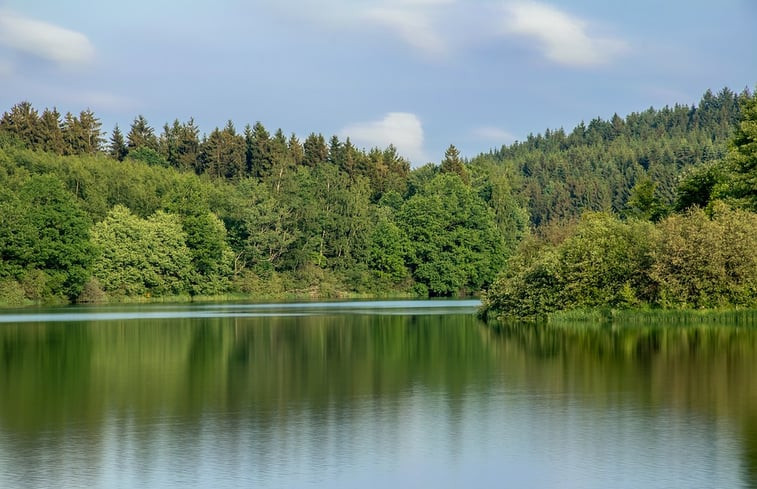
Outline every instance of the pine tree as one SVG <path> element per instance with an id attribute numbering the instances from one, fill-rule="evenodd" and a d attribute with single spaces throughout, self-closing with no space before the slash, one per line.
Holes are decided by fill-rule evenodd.
<path id="1" fill-rule="evenodd" d="M 83 153 L 92 154 L 99 152 L 104 141 L 103 134 L 101 129 L 102 125 L 100 121 L 90 109 L 86 109 L 79 114 L 79 125 L 80 123 L 82 141 L 84 149 Z"/>
<path id="2" fill-rule="evenodd" d="M 0 130 L 8 133 L 17 139 L 31 149 L 36 149 L 40 146 L 41 140 L 39 117 L 37 112 L 28 101 L 23 101 L 13 106 L 9 112 L 5 112 L 0 120 Z"/>
<path id="3" fill-rule="evenodd" d="M 113 158 L 119 161 L 123 161 L 128 154 L 128 149 L 125 142 L 123 135 L 118 125 L 116 124 L 112 133 L 110 140 L 109 155 Z"/>
<path id="4" fill-rule="evenodd" d="M 327 160 L 328 152 L 324 138 L 322 134 L 311 133 L 306 139 L 303 146 L 304 154 L 304 158 L 303 163 L 307 166 L 314 167 L 319 165 Z"/>
<path id="5" fill-rule="evenodd" d="M 460 153 L 454 145 L 450 145 L 446 151 L 445 156 L 441 163 L 440 170 L 441 173 L 453 173 L 458 175 L 465 184 L 469 184 L 469 175 L 460 157 Z"/>
<path id="6" fill-rule="evenodd" d="M 130 151 L 141 147 L 146 147 L 155 151 L 159 151 L 159 143 L 153 129 L 142 115 L 138 115 L 134 120 L 127 136 L 127 146 Z"/>
<path id="7" fill-rule="evenodd" d="M 263 178 L 269 175 L 272 167 L 272 160 L 270 135 L 261 122 L 258 121 L 254 124 L 249 142 L 250 166 L 251 174 L 257 178 Z"/>
<path id="8" fill-rule="evenodd" d="M 63 135 L 61 127 L 61 114 L 54 108 L 51 110 L 45 109 L 40 118 L 40 127 L 42 150 L 58 154 L 63 154 L 64 150 L 64 146 Z"/>
<path id="9" fill-rule="evenodd" d="M 304 150 L 302 145 L 299 140 L 293 132 L 289 139 L 287 144 L 290 155 L 295 165 L 300 165 L 304 163 Z"/>

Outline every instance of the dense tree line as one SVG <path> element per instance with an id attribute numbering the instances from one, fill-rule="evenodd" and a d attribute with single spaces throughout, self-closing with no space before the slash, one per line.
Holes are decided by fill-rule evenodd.
<path id="1" fill-rule="evenodd" d="M 0 302 L 93 300 L 182 295 L 197 296 L 242 293 L 258 297 L 297 295 L 384 294 L 404 293 L 437 296 L 477 293 L 491 284 L 500 270 L 511 280 L 544 258 L 540 250 L 551 248 L 560 267 L 583 255 L 560 247 L 574 242 L 570 234 L 588 226 L 600 242 L 602 226 L 614 235 L 658 235 L 665 225 L 696 215 L 666 216 L 721 199 L 733 206 L 754 209 L 751 130 L 742 117 L 754 111 L 753 96 L 724 89 L 717 94 L 707 91 L 697 107 L 678 106 L 581 124 L 568 135 L 560 128 L 465 161 L 451 145 L 440 162 L 413 169 L 394 147 L 363 150 L 346 140 L 312 133 L 302 140 L 279 129 L 271 133 L 258 121 L 239 132 L 231 121 L 203 136 L 193 119 L 165 124 L 159 134 L 143 116 L 137 116 L 126 131 L 116 125 L 107 141 L 98 118 L 89 110 L 63 116 L 55 109 L 36 110 L 29 102 L 21 102 L 0 116 Z M 589 295 L 586 305 L 625 296 L 628 303 L 647 301 L 658 291 L 639 277 L 613 271 Z M 582 286 L 579 266 L 562 276 L 574 287 Z M 645 249 L 663 246 L 656 242 L 634 244 Z M 736 128 L 735 150 L 726 144 Z M 615 290 L 615 279 L 623 278 L 624 289 Z M 637 257 L 622 255 L 629 268 Z M 576 221 L 586 211 L 600 212 Z M 505 284 L 501 276 L 492 291 Z"/>
<path id="2" fill-rule="evenodd" d="M 93 300 L 167 296 L 203 296 L 242 292 L 256 296 L 370 294 L 414 294 L 438 296 L 474 293 L 489 284 L 527 228 L 527 216 L 497 165 L 481 166 L 472 180 L 453 145 L 442 163 L 413 172 L 395 148 L 360 150 L 350 142 L 311 133 L 303 142 L 278 130 L 272 136 L 260 122 L 238 133 L 231 122 L 201 138 L 194 122 L 166 124 L 158 136 L 143 116 L 137 116 L 125 136 L 117 125 L 105 146 L 98 119 L 89 111 L 63 117 L 46 108 L 41 115 L 29 104 L 23 101 L 0 118 L 0 203 L 4 227 L 0 234 L 0 299 L 4 302 Z M 52 145 L 49 133 L 60 134 L 59 145 Z"/>

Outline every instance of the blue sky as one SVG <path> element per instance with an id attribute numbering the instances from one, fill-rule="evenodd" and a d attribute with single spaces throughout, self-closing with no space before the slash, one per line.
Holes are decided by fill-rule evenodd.
<path id="1" fill-rule="evenodd" d="M 39 108 L 55 106 L 62 112 L 92 108 L 109 133 L 115 123 L 126 129 L 137 114 L 143 114 L 157 130 L 166 122 L 193 117 L 205 133 L 231 119 L 240 130 L 247 123 L 262 122 L 271 132 L 278 127 L 303 139 L 310 132 L 348 136 L 360 147 L 395 145 L 415 165 L 440 160 L 446 147 L 453 142 L 468 157 L 548 128 L 572 128 L 578 122 L 678 103 L 695 104 L 705 90 L 756 88 L 757 78 L 757 1 L 751 0 L 637 0 L 633 2 L 609 2 L 605 0 L 327 0 L 131 0 L 127 3 L 102 0 L 0 0 L 0 108 L 4 110 L 25 99 Z"/>

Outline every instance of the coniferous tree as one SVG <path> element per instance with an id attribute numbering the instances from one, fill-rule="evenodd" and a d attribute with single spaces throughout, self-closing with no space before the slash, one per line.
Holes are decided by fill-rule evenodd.
<path id="1" fill-rule="evenodd" d="M 63 138 L 63 133 L 61 127 L 61 114 L 54 108 L 51 110 L 45 108 L 39 120 L 41 140 L 41 149 L 57 154 L 63 154 L 65 145 Z"/>
<path id="2" fill-rule="evenodd" d="M 70 113 L 67 113 L 62 124 L 62 133 L 64 145 L 64 154 L 72 155 L 75 154 L 93 154 L 99 151 L 103 141 L 100 121 L 95 116 L 93 112 L 87 109 L 77 117 Z"/>
<path id="3" fill-rule="evenodd" d="M 221 178 L 242 178 L 245 174 L 245 139 L 236 133 L 233 123 L 229 120 L 223 130 L 216 128 L 202 145 L 200 158 L 204 172 L 214 177 Z"/>
<path id="4" fill-rule="evenodd" d="M 200 147 L 199 130 L 192 117 L 185 123 L 179 126 L 176 144 L 176 158 L 174 164 L 181 170 L 186 171 L 193 170 L 197 167 L 200 154 Z"/>
<path id="5" fill-rule="evenodd" d="M 322 134 L 311 133 L 306 139 L 303 146 L 304 154 L 303 162 L 305 166 L 314 167 L 326 161 L 328 156 L 328 149 L 326 145 L 325 140 Z"/>
<path id="6" fill-rule="evenodd" d="M 0 130 L 6 132 L 30 148 L 35 149 L 40 145 L 41 139 L 39 119 L 38 113 L 27 100 L 13 106 L 9 112 L 5 112 L 0 120 Z"/>
<path id="7" fill-rule="evenodd" d="M 453 173 L 458 175 L 464 183 L 469 184 L 469 176 L 461 159 L 459 151 L 454 145 L 450 145 L 445 152 L 445 156 L 441 163 L 440 168 L 440 173 Z"/>
<path id="8" fill-rule="evenodd" d="M 254 124 L 249 142 L 250 166 L 251 174 L 257 178 L 263 178 L 270 174 L 273 162 L 272 157 L 271 144 L 270 135 L 263 125 L 259 121 Z"/>
<path id="9" fill-rule="evenodd" d="M 126 144 L 122 133 L 118 125 L 116 124 L 112 133 L 110 140 L 109 155 L 115 159 L 119 161 L 123 161 L 128 154 L 128 149 Z"/>
<path id="10" fill-rule="evenodd" d="M 89 154 L 93 154 L 99 152 L 104 142 L 103 133 L 101 129 L 102 125 L 100 121 L 90 109 L 86 109 L 79 114 L 79 122 L 81 129 L 81 136 L 83 139 L 84 153 Z"/>
<path id="11" fill-rule="evenodd" d="M 141 147 L 145 147 L 155 151 L 159 151 L 159 143 L 153 128 L 149 125 L 147 121 L 142 115 L 138 115 L 131 125 L 130 130 L 127 136 L 127 146 L 130 151 Z"/>
<path id="12" fill-rule="evenodd" d="M 304 150 L 302 145 L 299 140 L 294 133 L 292 133 L 287 143 L 288 149 L 294 164 L 298 166 L 304 164 Z"/>

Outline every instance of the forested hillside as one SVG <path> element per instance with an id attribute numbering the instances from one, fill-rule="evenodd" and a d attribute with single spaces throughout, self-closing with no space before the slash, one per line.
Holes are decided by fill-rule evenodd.
<path id="1" fill-rule="evenodd" d="M 665 209 L 675 204 L 675 191 L 680 175 L 695 166 L 721 159 L 726 153 L 728 140 L 740 116 L 740 101 L 749 97 L 746 91 L 739 95 L 726 88 L 715 94 L 708 90 L 696 106 L 677 105 L 656 110 L 652 108 L 640 113 L 633 113 L 623 118 L 615 114 L 608 121 L 596 117 L 587 124 L 581 123 L 567 134 L 563 129 L 551 130 L 473 159 L 471 165 L 493 163 L 509 167 L 520 177 L 515 188 L 519 199 L 527 204 L 532 224 L 536 226 L 552 221 L 573 218 L 588 210 L 613 212 L 620 215 L 628 212 L 627 204 L 635 188 L 639 191 L 652 184 L 654 196 Z"/>
<path id="2" fill-rule="evenodd" d="M 521 319 L 542 317 L 554 312 L 576 309 L 647 307 L 684 308 L 757 307 L 757 95 L 744 94 L 740 97 L 739 118 L 721 158 L 679 166 L 677 179 L 672 181 L 647 173 L 631 190 L 629 197 L 623 206 L 610 210 L 584 212 L 579 219 L 547 227 L 524 240 L 484 297 L 484 312 L 495 316 Z M 671 197 L 656 190 L 673 183 Z"/>
<path id="3" fill-rule="evenodd" d="M 301 140 L 278 129 L 271 134 L 259 121 L 238 131 L 231 122 L 202 136 L 194 121 L 166 123 L 158 133 L 142 115 L 135 118 L 127 131 L 117 127 L 107 136 L 92 111 L 61 115 L 54 109 L 38 110 L 24 101 L 4 112 L 0 124 L 0 303 L 11 304 L 57 301 L 121 300 L 138 298 L 210 296 L 235 293 L 264 298 L 298 295 L 321 296 L 410 294 L 440 296 L 476 293 L 489 286 L 527 235 L 542 235 L 589 210 L 604 211 L 627 218 L 659 220 L 676 208 L 701 203 L 703 190 L 709 195 L 720 173 L 712 168 L 728 154 L 727 142 L 741 116 L 741 107 L 752 96 L 724 90 L 715 95 L 708 91 L 696 107 L 676 106 L 581 124 L 569 134 L 555 129 L 465 162 L 451 145 L 441 162 L 412 169 L 393 147 L 362 150 L 349 141 L 314 133 Z M 691 191 L 680 191 L 679 176 L 685 174 Z M 702 177 L 713 185 L 698 185 Z"/>

